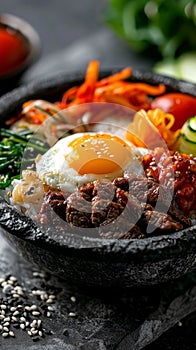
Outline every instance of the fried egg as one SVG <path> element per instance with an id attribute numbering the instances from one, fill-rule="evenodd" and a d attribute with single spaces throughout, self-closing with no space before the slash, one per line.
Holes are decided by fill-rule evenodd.
<path id="1" fill-rule="evenodd" d="M 116 177 L 123 175 L 125 171 L 130 171 L 140 173 L 143 169 L 141 163 L 139 160 L 139 152 L 134 145 L 118 136 L 104 133 L 85 132 L 87 133 L 77 133 L 61 139 L 42 156 L 37 161 L 36 168 L 37 174 L 43 183 L 53 188 L 71 192 L 77 190 L 77 188 L 85 183 L 100 179 L 112 180 Z"/>

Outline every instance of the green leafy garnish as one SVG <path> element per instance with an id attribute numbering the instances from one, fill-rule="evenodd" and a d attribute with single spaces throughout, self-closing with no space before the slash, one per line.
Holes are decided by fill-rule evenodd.
<path id="1" fill-rule="evenodd" d="M 9 186 L 14 179 L 19 179 L 21 170 L 22 162 L 27 165 L 34 166 L 34 161 L 37 154 L 46 152 L 47 150 L 46 144 L 41 140 L 37 139 L 33 137 L 33 132 L 29 130 L 25 129 L 17 133 L 13 131 L 8 129 L 0 128 L 0 189 L 4 189 Z"/>
<path id="2" fill-rule="evenodd" d="M 106 22 L 126 41 L 130 44 L 130 46 L 138 52 L 142 52 L 148 54 L 156 59 L 169 58 L 177 57 L 184 52 L 190 51 L 196 49 L 196 37 L 195 33 L 196 27 L 196 0 L 172 0 L 168 1 L 162 0 L 108 0 L 108 7 L 106 11 Z"/>

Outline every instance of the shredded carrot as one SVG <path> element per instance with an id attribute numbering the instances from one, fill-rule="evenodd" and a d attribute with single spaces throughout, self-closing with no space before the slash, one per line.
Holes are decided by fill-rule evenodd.
<path id="1" fill-rule="evenodd" d="M 118 93 L 123 94 L 130 93 L 133 91 L 138 91 L 143 92 L 147 94 L 152 96 L 154 95 L 158 95 L 164 93 L 166 89 L 165 86 L 166 85 L 161 84 L 157 86 L 153 86 L 145 83 L 128 83 L 130 84 L 122 85 L 118 88 Z"/>
<path id="2" fill-rule="evenodd" d="M 164 84 L 154 85 L 129 79 L 132 74 L 132 67 L 127 67 L 118 72 L 99 80 L 99 62 L 95 60 L 89 62 L 86 72 L 84 82 L 79 86 L 74 86 L 63 93 L 62 100 L 55 103 L 60 109 L 66 109 L 69 107 L 81 105 L 92 102 L 102 102 L 111 103 L 128 107 L 135 111 L 142 111 L 142 120 L 139 121 L 139 117 L 137 116 L 134 127 L 134 121 L 130 124 L 130 128 L 127 132 L 128 137 L 135 138 L 135 143 L 140 145 L 146 143 L 138 139 L 140 138 L 140 132 L 146 141 L 150 139 L 152 130 L 155 136 L 160 135 L 163 137 L 169 148 L 174 144 L 179 131 L 175 132 L 171 131 L 172 126 L 175 120 L 173 115 L 169 114 L 165 114 L 162 110 L 150 110 L 152 97 L 164 94 L 166 90 L 166 86 Z M 32 110 L 29 116 L 37 123 L 41 123 L 43 118 L 40 112 Z M 23 105 L 23 109 L 28 106 L 31 101 L 29 101 Z M 132 130 L 138 131 L 136 132 L 134 137 Z"/>
<path id="3" fill-rule="evenodd" d="M 96 87 L 94 95 L 96 97 L 97 95 L 101 96 L 99 95 L 103 94 L 107 92 L 111 92 L 114 93 L 119 89 L 121 89 L 126 90 L 125 85 L 129 84 L 128 82 L 120 81 L 115 81 L 117 82 L 112 82 L 112 83 L 107 85 L 101 86 Z"/>
<path id="4" fill-rule="evenodd" d="M 75 86 L 73 87 L 68 90 L 63 94 L 62 101 L 65 105 L 72 101 L 75 97 L 78 90 L 78 88 L 79 87 Z"/>
<path id="5" fill-rule="evenodd" d="M 119 72 L 112 75 L 108 77 L 102 79 L 98 82 L 97 82 L 96 86 L 98 87 L 107 85 L 118 81 L 126 79 L 130 77 L 132 73 L 132 68 L 128 67 Z"/>
<path id="6" fill-rule="evenodd" d="M 152 85 L 141 82 L 138 83 L 125 80 L 131 77 L 132 72 L 132 68 L 128 67 L 118 72 L 100 80 L 98 80 L 99 70 L 99 65 L 98 61 L 91 61 L 88 66 L 86 72 L 85 79 L 82 85 L 73 87 L 64 93 L 62 100 L 62 105 L 58 104 L 60 108 L 67 107 L 80 104 L 92 102 L 102 102 L 115 103 L 123 105 L 131 108 L 136 111 L 140 109 L 150 109 L 150 96 L 156 96 L 164 93 L 166 89 L 164 84 L 160 84 L 157 86 Z"/>
<path id="7" fill-rule="evenodd" d="M 91 61 L 87 69 L 84 83 L 81 85 L 77 92 L 76 97 L 78 99 L 85 99 L 85 102 L 89 102 L 92 100 L 96 84 L 98 78 L 99 70 L 99 62 L 97 61 Z"/>

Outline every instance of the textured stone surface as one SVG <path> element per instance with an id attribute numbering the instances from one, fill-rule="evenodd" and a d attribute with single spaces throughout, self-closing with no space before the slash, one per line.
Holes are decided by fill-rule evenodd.
<path id="1" fill-rule="evenodd" d="M 102 291 L 97 292 L 90 290 L 77 289 L 64 284 L 59 280 L 45 273 L 45 278 L 34 277 L 33 273 L 36 269 L 15 254 L 7 244 L 1 238 L 0 251 L 0 277 L 10 273 L 17 277 L 20 284 L 26 289 L 29 300 L 31 300 L 30 291 L 35 287 L 46 290 L 55 285 L 57 300 L 55 303 L 55 311 L 51 319 L 41 316 L 43 323 L 43 327 L 53 331 L 53 334 L 48 335 L 37 343 L 33 343 L 31 339 L 23 330 L 15 330 L 16 337 L 7 339 L 0 338 L 0 345 L 3 346 L 3 350 L 73 350 L 98 350 L 117 349 L 121 350 L 126 349 L 139 350 L 156 340 L 159 336 L 172 327 L 186 316 L 192 313 L 196 310 L 196 289 L 195 285 L 196 277 L 194 273 L 187 276 L 174 282 L 160 286 L 135 289 L 118 293 L 113 290 L 107 293 Z M 78 317 L 69 317 L 69 312 L 75 312 Z M 76 303 L 71 302 L 71 296 L 76 296 Z M 156 343 L 159 349 L 159 343 L 157 339 Z M 173 349 L 177 349 L 174 345 Z"/>

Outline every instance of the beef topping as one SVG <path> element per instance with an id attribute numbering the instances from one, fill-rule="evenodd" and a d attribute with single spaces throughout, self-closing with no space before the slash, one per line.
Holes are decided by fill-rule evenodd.
<path id="1" fill-rule="evenodd" d="M 177 165 L 181 162 L 180 158 L 172 154 L 170 160 L 174 158 L 174 163 L 173 167 L 175 181 L 171 185 L 170 171 L 168 176 L 163 175 L 166 168 L 171 170 L 171 165 L 168 158 L 159 155 L 157 150 L 157 154 L 153 153 L 143 157 L 143 161 L 145 174 L 141 175 L 126 173 L 124 177 L 120 177 L 116 178 L 111 182 L 104 180 L 97 180 L 86 184 L 82 186 L 74 193 L 63 193 L 59 191 L 49 191 L 45 194 L 43 203 L 37 219 L 43 225 L 50 223 L 50 219 L 54 221 L 54 213 L 69 224 L 71 228 L 75 227 L 80 228 L 93 228 L 101 237 L 126 239 L 133 238 L 140 238 L 171 233 L 176 232 L 192 225 L 190 217 L 187 213 L 190 209 L 195 210 L 195 203 L 196 181 L 191 182 L 196 175 L 188 165 L 188 161 L 186 157 L 182 156 L 183 164 L 185 160 L 184 166 Z M 176 169 L 186 169 L 191 172 L 185 181 L 185 173 L 183 176 L 183 181 L 177 178 Z M 183 203 L 181 195 L 187 189 L 185 201 Z M 190 205 L 185 204 L 190 197 Z M 189 165 L 193 165 L 189 159 Z"/>

